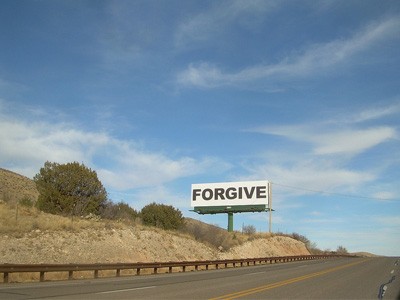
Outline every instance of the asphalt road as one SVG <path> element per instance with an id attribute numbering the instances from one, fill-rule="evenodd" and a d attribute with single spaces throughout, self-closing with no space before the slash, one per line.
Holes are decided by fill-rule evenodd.
<path id="1" fill-rule="evenodd" d="M 400 299 L 400 258 L 340 258 L 310 261 L 302 261 L 278 264 L 253 266 L 248 267 L 181 273 L 126 277 L 90 280 L 82 280 L 21 284 L 0 284 L 0 299 L 152 299 L 275 299 Z"/>

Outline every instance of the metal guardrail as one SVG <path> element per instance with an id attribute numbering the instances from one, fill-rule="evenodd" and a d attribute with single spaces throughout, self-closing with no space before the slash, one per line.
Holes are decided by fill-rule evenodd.
<path id="1" fill-rule="evenodd" d="M 303 255 L 301 256 L 286 256 L 276 257 L 254 258 L 239 259 L 217 260 L 195 261 L 169 262 L 139 263 L 127 263 L 85 264 L 0 264 L 0 273 L 3 273 L 3 283 L 9 283 L 9 274 L 14 273 L 40 273 L 39 282 L 45 281 L 45 274 L 49 272 L 68 272 L 68 280 L 74 279 L 73 272 L 82 271 L 94 271 L 94 278 L 99 278 L 99 271 L 108 270 L 116 270 L 116 277 L 121 276 L 121 270 L 136 270 L 136 275 L 141 275 L 141 270 L 148 269 L 153 269 L 153 274 L 157 274 L 160 269 L 168 269 L 168 273 L 172 273 L 174 268 L 181 268 L 182 273 L 186 271 L 186 267 L 194 267 L 196 272 L 201 267 L 205 267 L 205 270 L 209 270 L 209 266 L 215 266 L 215 269 L 219 269 L 223 264 L 224 268 L 241 266 L 247 266 L 261 264 L 286 262 L 303 260 L 324 259 L 328 258 L 348 256 L 349 255 Z"/>

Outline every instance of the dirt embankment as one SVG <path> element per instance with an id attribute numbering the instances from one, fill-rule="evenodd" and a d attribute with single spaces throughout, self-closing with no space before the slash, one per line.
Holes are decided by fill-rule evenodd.
<path id="1" fill-rule="evenodd" d="M 2 168 L 0 168 L 0 200 L 9 203 L 15 203 L 20 200 L 27 199 L 33 202 L 37 201 L 39 193 L 33 180 L 29 178 L 24 176 Z"/>
<path id="2" fill-rule="evenodd" d="M 0 263 L 78 263 L 123 262 L 142 262 L 223 259 L 235 258 L 295 255 L 309 254 L 304 244 L 288 237 L 276 236 L 265 239 L 256 239 L 252 241 L 248 241 L 225 252 L 221 252 L 191 238 L 156 229 L 136 229 L 83 229 L 78 232 L 59 231 L 55 232 L 37 230 L 18 236 L 2 235 L 0 245 Z"/>
<path id="3" fill-rule="evenodd" d="M 95 221 L 78 218 L 74 220 L 65 217 L 47 214 L 32 208 L 28 208 L 22 205 L 21 200 L 27 199 L 34 203 L 38 197 L 38 192 L 33 180 L 10 171 L 0 168 L 0 263 L 95 263 L 118 262 L 140 262 L 225 259 L 236 258 L 247 258 L 310 254 L 303 243 L 285 236 L 254 235 L 248 236 L 238 233 L 230 234 L 220 228 L 191 219 L 187 219 L 187 232 L 171 232 L 135 224 L 128 225 L 105 220 Z M 19 201 L 21 205 L 16 205 Z"/>

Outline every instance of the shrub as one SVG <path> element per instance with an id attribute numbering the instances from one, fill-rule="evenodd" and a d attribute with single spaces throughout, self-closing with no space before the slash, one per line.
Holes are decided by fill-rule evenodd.
<path id="1" fill-rule="evenodd" d="M 256 229 L 255 226 L 251 225 L 245 225 L 242 227 L 242 231 L 244 234 L 251 235 L 252 235 L 256 233 Z"/>
<path id="2" fill-rule="evenodd" d="M 105 205 L 102 208 L 100 212 L 101 217 L 108 219 L 115 220 L 134 220 L 138 217 L 138 212 L 127 204 L 123 202 L 120 202 L 116 204 L 110 201 L 107 201 Z"/>
<path id="3" fill-rule="evenodd" d="M 98 215 L 102 206 L 107 202 L 107 194 L 105 189 L 97 177 L 96 172 L 77 162 L 62 164 L 46 162 L 39 172 L 34 178 L 37 188 L 40 194 L 36 205 L 40 210 L 54 214 L 69 215 L 85 215 L 90 213 Z"/>
<path id="4" fill-rule="evenodd" d="M 235 232 L 233 233 L 221 228 L 216 225 L 212 225 L 189 219 L 185 224 L 184 228 L 182 228 L 182 231 L 192 236 L 197 240 L 210 245 L 222 251 L 226 251 L 235 246 L 241 244 L 244 240 L 239 233 Z"/>
<path id="5" fill-rule="evenodd" d="M 338 254 L 348 254 L 348 252 L 346 248 L 342 246 L 338 246 L 336 252 Z"/>
<path id="6" fill-rule="evenodd" d="M 161 204 L 152 203 L 142 208 L 140 215 L 144 225 L 153 226 L 164 229 L 171 230 L 180 229 L 184 224 L 184 219 L 180 210 L 176 209 L 172 206 Z"/>
<path id="7" fill-rule="evenodd" d="M 30 198 L 26 197 L 25 197 L 23 198 L 19 201 L 20 206 L 21 205 L 27 207 L 33 207 L 34 203 Z"/>

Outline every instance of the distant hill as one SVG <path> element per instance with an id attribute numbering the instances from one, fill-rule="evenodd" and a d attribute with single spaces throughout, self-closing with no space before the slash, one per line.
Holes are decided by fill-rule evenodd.
<path id="1" fill-rule="evenodd" d="M 33 180 L 29 178 L 24 176 L 2 168 L 0 168 L 0 201 L 3 201 L 12 204 L 25 198 L 29 199 L 33 202 L 37 201 L 39 193 Z"/>

